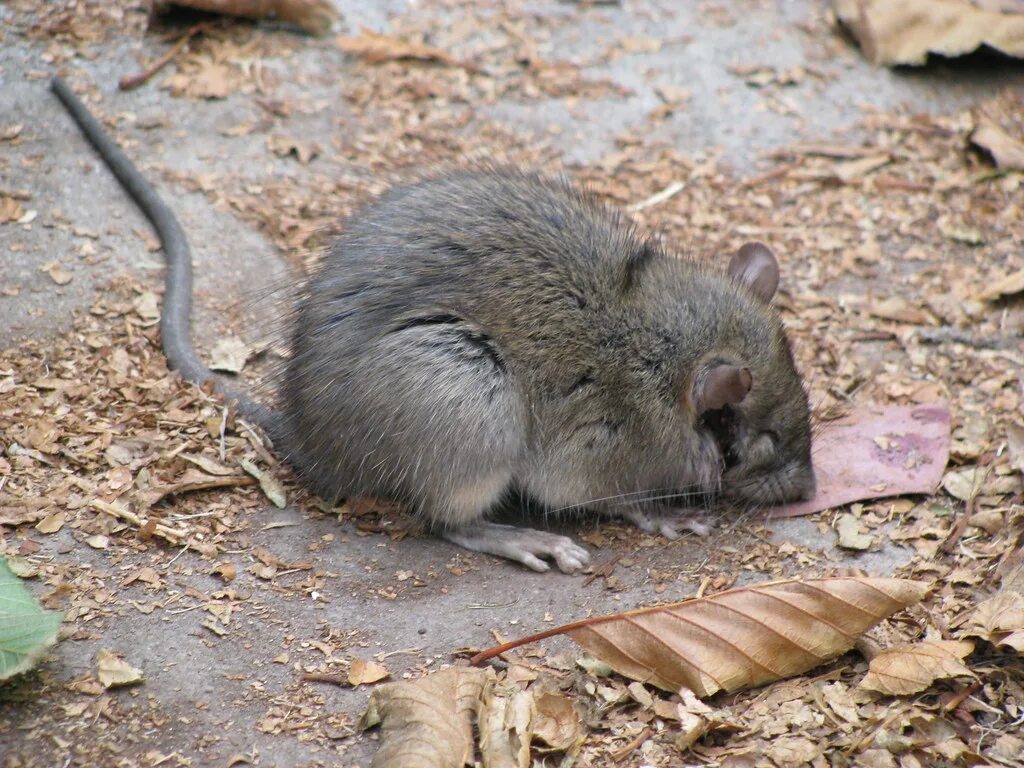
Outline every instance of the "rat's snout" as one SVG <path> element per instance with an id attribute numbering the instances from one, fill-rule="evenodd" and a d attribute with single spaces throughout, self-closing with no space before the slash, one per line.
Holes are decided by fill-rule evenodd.
<path id="1" fill-rule="evenodd" d="M 808 462 L 800 461 L 793 461 L 771 470 L 752 471 L 741 465 L 727 470 L 723 475 L 722 488 L 724 495 L 737 501 L 762 505 L 767 505 L 805 500 L 814 497 L 816 490 L 816 480 L 812 465 Z"/>

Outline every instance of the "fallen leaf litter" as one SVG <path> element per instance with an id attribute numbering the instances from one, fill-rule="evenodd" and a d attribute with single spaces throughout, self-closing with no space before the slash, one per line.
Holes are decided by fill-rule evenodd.
<path id="1" fill-rule="evenodd" d="M 1010 765 L 1022 747 L 1013 727 L 1022 717 L 1022 609 L 1021 404 L 1024 215 L 1017 158 L 1022 135 L 1009 92 L 978 110 L 938 116 L 874 113 L 864 117 L 870 140 L 863 146 L 795 145 L 776 154 L 776 167 L 738 183 L 718 155 L 687 155 L 640 132 L 621 135 L 615 152 L 570 174 L 698 256 L 709 257 L 754 236 L 772 241 L 786 262 L 782 309 L 824 431 L 855 402 L 919 406 L 942 398 L 952 402 L 952 463 L 937 496 L 860 503 L 816 518 L 822 538 L 846 528 L 857 548 L 897 543 L 916 554 L 900 575 L 939 584 L 932 596 L 900 621 L 880 626 L 872 635 L 889 653 L 932 658 L 917 698 L 891 698 L 868 691 L 860 681 L 869 666 L 853 656 L 809 675 L 707 703 L 665 694 L 576 666 L 575 656 L 524 648 L 501 675 L 518 691 L 558 690 L 579 704 L 586 729 L 578 764 L 672 765 L 684 748 L 701 761 L 822 763 L 826 744 L 871 765 L 914 765 L 985 758 Z M 124 277 L 114 280 L 66 335 L 0 352 L 1 524 L 4 551 L 37 572 L 46 606 L 64 609 L 71 639 L 101 634 L 120 611 L 159 612 L 172 621 L 184 611 L 202 611 L 210 642 L 231 642 L 240 617 L 268 615 L 253 595 L 232 588 L 241 564 L 269 594 L 334 595 L 329 549 L 306 562 L 243 547 L 247 531 L 264 523 L 263 478 L 286 486 L 308 515 L 323 515 L 278 466 L 267 469 L 264 446 L 216 402 L 168 375 L 155 344 L 155 286 Z M 359 140 L 313 146 L 289 137 L 290 117 L 315 108 L 242 61 L 281 61 L 303 41 L 250 27 L 227 27 L 202 36 L 153 82 L 175 98 L 222 99 L 236 93 L 254 104 L 253 119 L 227 128 L 226 141 L 252 141 L 299 169 L 286 178 L 205 177 L 162 168 L 165 183 L 200 192 L 259 228 L 301 269 L 312 265 L 336 218 L 407 172 L 501 151 L 508 159 L 549 166 L 556 154 L 541 142 L 527 143 L 465 108 L 511 94 L 524 100 L 621 94 L 622 86 L 584 76 L 580 65 L 544 59 L 535 43 L 565 21 L 513 14 L 491 45 L 467 43 L 482 20 L 465 8 L 462 26 L 426 45 L 425 21 L 400 16 L 389 34 L 407 44 L 407 54 L 350 65 L 344 90 L 347 108 L 375 117 Z M 83 717 L 101 724 L 92 762 L 103 764 L 103 740 L 136 743 L 136 729 L 165 725 L 159 710 L 148 715 L 129 698 L 148 684 L 127 646 L 112 649 L 74 681 L 45 677 L 41 694 L 53 707 L 25 736 L 40 745 L 45 731 L 65 740 Z M 140 6 L 85 3 L 79 12 L 22 1 L 12 5 L 37 21 L 26 33 L 48 44 L 53 62 L 81 66 L 72 56 L 110 37 L 142 32 Z M 256 675 L 253 691 L 266 708 L 255 729 L 343 752 L 355 735 L 355 712 L 334 712 L 309 681 L 268 695 Z M 715 538 L 699 591 L 714 595 L 750 569 L 781 575 L 827 574 L 831 566 L 812 548 L 764 541 L 741 550 Z M 390 667 L 365 657 L 358 631 L 324 628 L 320 637 L 304 639 L 306 674 L 334 674 L 341 683 L 367 682 Z M 597 586 L 624 591 L 615 573 L 633 569 L 649 538 L 610 523 L 582 537 L 619 555 Z M 756 68 L 735 73 L 762 95 L 766 109 L 786 110 L 784 91 L 809 75 Z M 15 190 L 1 189 L 0 226 L 26 225 L 48 214 Z M 347 508 L 342 514 L 367 531 L 395 531 L 387 510 Z M 224 582 L 219 590 L 171 589 L 171 581 L 200 566 Z M 71 530 L 70 557 L 38 559 L 38 539 Z M 114 569 L 86 569 L 75 561 L 75 547 L 97 547 Z M 71 282 L 81 266 L 55 261 L 46 268 L 55 290 Z M 397 601 L 422 578 L 408 574 L 374 599 Z M 448 570 L 453 577 L 490 560 L 454 558 Z M 674 571 L 649 575 L 662 586 L 694 577 Z M 979 660 L 966 654 L 967 638 L 992 645 Z M 3 124 L 0 141 L 17 142 L 26 128 Z M 624 37 L 622 51 L 642 52 L 651 43 Z M 354 56 L 365 57 L 380 41 L 364 37 Z M 515 733 L 519 703 L 511 706 L 504 733 Z M 664 99 L 674 109 L 686 109 L 684 92 Z M 119 133 L 141 130 L 114 118 Z M 981 686 L 950 660 L 959 658 Z M 112 699 L 107 686 L 129 685 Z"/>

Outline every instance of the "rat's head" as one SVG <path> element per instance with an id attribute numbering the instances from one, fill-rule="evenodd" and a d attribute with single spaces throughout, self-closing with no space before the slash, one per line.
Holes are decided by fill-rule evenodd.
<path id="1" fill-rule="evenodd" d="M 815 478 L 811 462 L 811 436 L 808 400 L 780 321 L 766 309 L 779 284 L 779 266 L 771 250 L 761 243 L 748 243 L 733 257 L 728 270 L 732 279 L 748 294 L 748 310 L 720 341 L 720 348 L 709 354 L 699 365 L 692 382 L 692 402 L 698 418 L 698 428 L 716 442 L 725 466 L 721 487 L 724 496 L 746 504 L 767 505 L 809 498 L 815 493 Z"/>

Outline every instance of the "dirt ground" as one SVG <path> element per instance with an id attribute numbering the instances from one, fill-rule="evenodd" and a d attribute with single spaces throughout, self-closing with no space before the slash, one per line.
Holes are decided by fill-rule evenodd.
<path id="1" fill-rule="evenodd" d="M 19 562 L 45 606 L 67 612 L 61 641 L 35 671 L 0 686 L 0 763 L 4 766 L 368 766 L 378 736 L 354 731 L 370 689 L 307 680 L 304 675 L 344 677 L 355 659 L 379 661 L 399 680 L 455 662 L 474 649 L 568 621 L 776 577 L 855 572 L 923 578 L 938 584 L 934 597 L 897 626 L 897 639 L 950 638 L 1020 559 L 1022 494 L 1007 425 L 1021 422 L 1024 303 L 986 290 L 1024 267 L 1021 173 L 1003 171 L 968 141 L 980 108 L 1020 138 L 1024 66 L 987 55 L 898 71 L 870 66 L 820 2 L 601 2 L 334 1 L 342 16 L 336 34 L 310 39 L 283 25 L 232 23 L 182 11 L 150 21 L 143 2 L 11 0 L 0 11 L 0 551 Z M 593 518 L 537 521 L 583 540 L 603 567 L 580 575 L 540 574 L 424 536 L 400 512 L 372 506 L 329 509 L 302 490 L 246 426 L 165 369 L 155 326 L 163 263 L 151 231 L 48 92 L 47 78 L 62 73 L 171 203 L 191 237 L 196 274 L 195 337 L 204 356 L 225 337 L 241 337 L 254 352 L 242 378 L 268 398 L 281 354 L 280 296 L 311 267 L 346 215 L 390 184 L 426 171 L 497 159 L 565 173 L 622 207 L 677 251 L 712 260 L 754 237 L 771 243 L 783 261 L 781 308 L 821 424 L 855 404 L 950 402 L 953 423 L 952 478 L 935 496 L 870 502 L 795 520 L 723 516 L 711 538 L 671 541 Z M 802 679 L 714 700 L 734 723 L 682 756 L 673 743 L 673 725 L 654 718 L 635 697 L 590 703 L 567 640 L 550 640 L 524 657 L 523 665 L 576 688 L 589 730 L 575 765 L 773 765 L 1012 764 L 1024 716 L 1022 663 L 987 644 L 971 678 L 942 681 L 915 698 L 884 697 L 855 688 L 867 664 L 856 653 Z M 344 51 L 338 36 L 366 40 L 367 29 L 433 47 L 447 58 L 372 61 Z M 198 22 L 207 24 L 173 63 L 136 90 L 118 90 L 118 79 L 144 69 Z M 96 677 L 97 653 L 105 648 L 143 672 L 142 684 L 106 689 Z M 838 546 L 835 520 L 852 512 L 871 543 L 864 552 Z M 280 508 L 237 463 L 248 458 L 283 484 L 288 499 Z M 126 503 L 152 521 L 142 528 L 110 512 Z"/>

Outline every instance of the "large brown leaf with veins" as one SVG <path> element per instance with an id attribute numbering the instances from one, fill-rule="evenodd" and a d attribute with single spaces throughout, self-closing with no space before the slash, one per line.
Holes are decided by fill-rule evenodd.
<path id="1" fill-rule="evenodd" d="M 570 624 L 484 651 L 473 658 L 475 664 L 515 647 L 563 633 L 623 675 L 674 692 L 687 687 L 699 696 L 708 696 L 720 690 L 732 691 L 799 674 L 849 651 L 858 636 L 889 615 L 921 599 L 929 589 L 926 584 L 901 579 L 848 577 L 801 581 L 793 580 L 772 582 L 729 590 L 708 597 L 589 619 Z"/>

